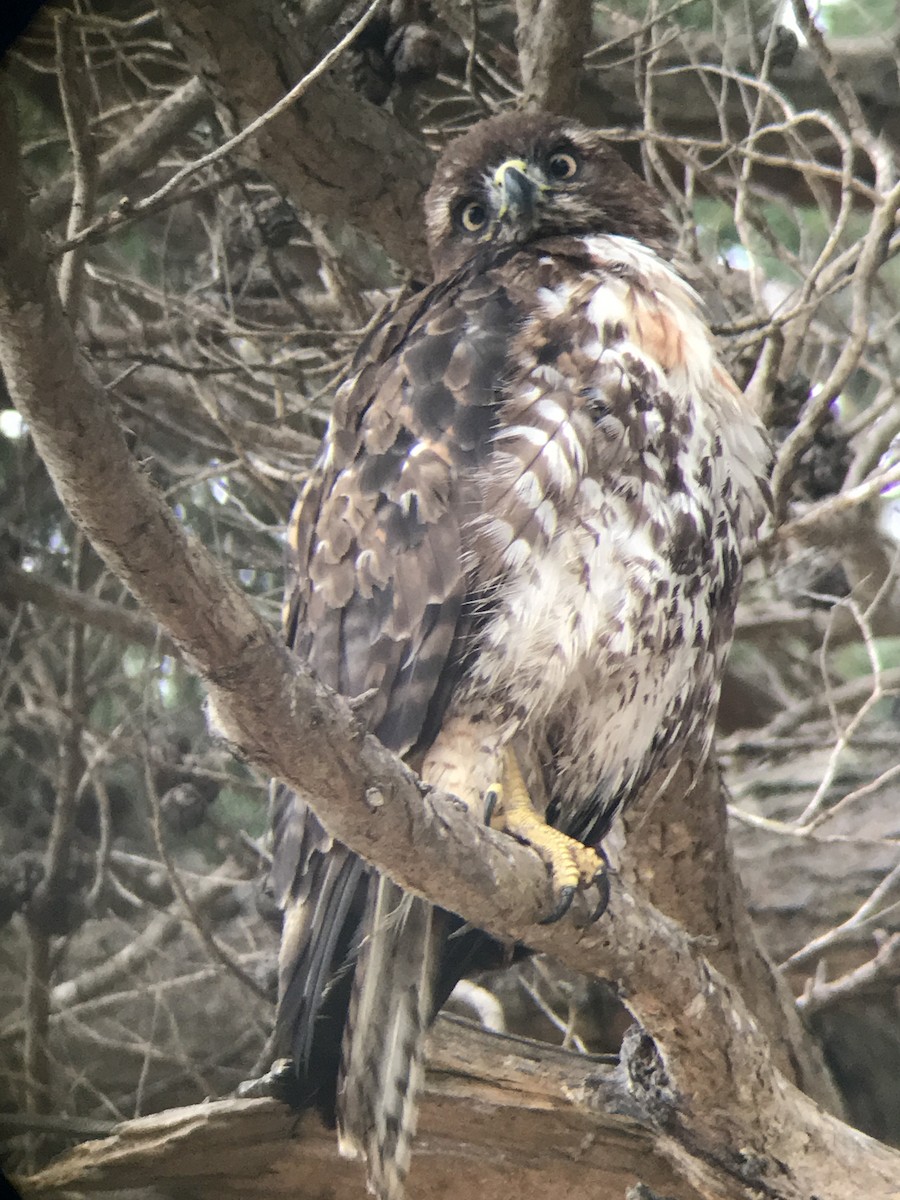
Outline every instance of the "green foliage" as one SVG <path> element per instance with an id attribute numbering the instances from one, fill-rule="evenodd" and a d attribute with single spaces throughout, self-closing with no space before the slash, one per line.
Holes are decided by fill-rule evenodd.
<path id="1" fill-rule="evenodd" d="M 864 644 L 856 642 L 845 645 L 834 652 L 830 659 L 838 675 L 843 679 L 863 678 L 872 674 L 872 663 L 870 654 Z M 876 637 L 871 640 L 881 671 L 900 667 L 900 636 L 895 637 Z"/>
<path id="2" fill-rule="evenodd" d="M 876 34 L 880 35 L 891 29 L 896 28 L 897 16 L 896 0 L 830 0 L 832 2 L 823 4 L 820 11 L 820 19 L 829 33 L 837 37 L 850 37 Z"/>
<path id="3" fill-rule="evenodd" d="M 237 832 L 243 830 L 252 837 L 261 838 L 265 835 L 267 824 L 267 810 L 258 790 L 242 790 L 236 780 L 235 786 L 225 786 L 219 791 L 216 804 L 216 814 L 222 822 Z"/>

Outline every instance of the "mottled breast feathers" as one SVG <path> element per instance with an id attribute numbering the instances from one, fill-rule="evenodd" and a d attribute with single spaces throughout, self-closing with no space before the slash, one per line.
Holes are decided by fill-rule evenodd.
<path id="1" fill-rule="evenodd" d="M 322 681 L 350 697 L 365 696 L 370 728 L 401 754 L 433 741 L 450 699 L 481 688 L 508 711 L 556 704 L 561 718 L 560 691 L 590 685 L 608 693 L 633 685 L 633 676 L 682 638 L 698 642 L 678 681 L 683 688 L 709 655 L 703 686 L 711 689 L 731 633 L 731 615 L 740 572 L 739 545 L 765 513 L 765 439 L 715 355 L 694 295 L 659 256 L 626 237 L 553 237 L 504 250 L 488 265 L 472 262 L 407 303 L 361 347 L 349 380 L 339 394 L 320 463 L 298 505 L 291 535 L 298 566 L 288 621 L 289 639 Z M 597 779 L 608 777 L 608 808 L 638 776 L 634 764 L 613 753 Z M 701 716 L 716 697 L 685 696 Z M 573 660 L 578 654 L 597 663 L 590 679 Z M 581 562 L 578 570 L 556 568 L 561 554 Z M 651 703 L 648 721 L 673 719 Z"/>

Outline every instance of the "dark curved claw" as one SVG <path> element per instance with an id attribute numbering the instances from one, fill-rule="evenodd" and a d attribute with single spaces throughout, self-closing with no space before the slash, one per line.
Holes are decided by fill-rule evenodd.
<path id="1" fill-rule="evenodd" d="M 274 1098 L 298 1110 L 302 1104 L 298 1073 L 291 1058 L 280 1058 L 273 1063 L 269 1071 L 255 1078 L 242 1081 L 236 1089 L 236 1094 L 241 1098 Z"/>
<path id="2" fill-rule="evenodd" d="M 489 826 L 490 824 L 499 799 L 499 790 L 495 787 L 489 787 L 485 793 L 484 799 L 485 803 L 484 812 L 484 823 Z"/>
<path id="3" fill-rule="evenodd" d="M 610 881 L 605 867 L 601 867 L 595 875 L 591 883 L 598 891 L 598 900 L 588 918 L 588 924 L 593 924 L 604 914 L 608 906 L 610 898 Z"/>
<path id="4" fill-rule="evenodd" d="M 550 914 L 545 917 L 539 919 L 538 923 L 542 925 L 547 925 L 552 924 L 560 920 L 569 910 L 572 904 L 577 888 L 568 885 L 560 890 L 556 906 Z"/>

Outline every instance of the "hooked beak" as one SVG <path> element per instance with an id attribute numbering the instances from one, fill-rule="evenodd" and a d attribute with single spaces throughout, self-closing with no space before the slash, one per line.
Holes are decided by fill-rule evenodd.
<path id="1" fill-rule="evenodd" d="M 511 159 L 503 163 L 495 172 L 492 183 L 498 197 L 497 214 L 498 220 L 526 229 L 533 225 L 542 186 L 530 176 L 527 164 L 522 159 Z"/>

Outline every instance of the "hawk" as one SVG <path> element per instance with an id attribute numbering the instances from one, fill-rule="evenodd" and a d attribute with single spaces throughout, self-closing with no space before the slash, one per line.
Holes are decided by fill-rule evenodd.
<path id="1" fill-rule="evenodd" d="M 577 889 L 603 885 L 599 844 L 616 812 L 689 740 L 708 749 L 741 574 L 741 542 L 755 533 L 766 511 L 767 442 L 758 419 L 719 361 L 695 293 L 672 267 L 671 231 L 657 196 L 594 131 L 570 120 L 513 112 L 479 123 L 444 150 L 424 205 L 435 281 L 378 324 L 363 343 L 337 396 L 323 448 L 291 520 L 293 580 L 286 609 L 286 638 L 321 681 L 358 703 L 372 731 L 434 786 L 454 793 L 481 819 L 531 844 L 548 865 L 553 896 L 547 919 L 560 918 Z M 487 937 L 401 889 L 334 839 L 298 795 L 283 793 L 275 813 L 274 889 L 284 910 L 278 1031 L 296 1069 L 300 1104 L 314 1104 L 338 1129 L 341 1152 L 366 1157 L 370 1189 L 382 1200 L 398 1200 L 408 1167 L 427 1026 L 455 983 L 485 949 Z"/>

